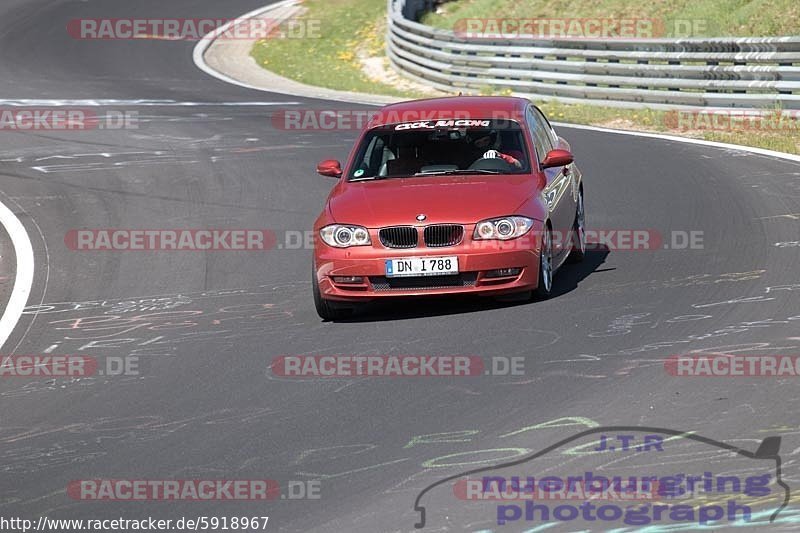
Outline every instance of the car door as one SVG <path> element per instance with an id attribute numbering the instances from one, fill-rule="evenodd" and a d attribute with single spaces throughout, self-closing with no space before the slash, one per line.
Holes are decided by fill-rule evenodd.
<path id="1" fill-rule="evenodd" d="M 554 260 L 558 265 L 569 250 L 569 235 L 574 221 L 575 209 L 575 204 L 572 193 L 573 185 L 570 165 L 563 167 L 554 167 L 543 170 L 546 180 L 543 196 L 550 212 L 550 218 L 553 229 Z M 527 113 L 527 119 L 536 151 L 536 157 L 540 164 L 548 152 L 556 147 L 553 140 L 554 134 L 545 118 L 534 106 L 529 106 Z"/>

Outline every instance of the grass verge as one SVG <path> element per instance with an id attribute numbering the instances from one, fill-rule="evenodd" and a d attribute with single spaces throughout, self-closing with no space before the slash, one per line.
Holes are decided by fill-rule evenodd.
<path id="1" fill-rule="evenodd" d="M 413 91 L 406 90 L 371 79 L 364 73 L 362 59 L 372 57 L 383 57 L 386 11 L 386 3 L 382 0 L 306 0 L 303 4 L 305 11 L 298 19 L 317 22 L 319 30 L 311 37 L 294 39 L 290 38 L 261 40 L 256 43 L 251 54 L 259 65 L 280 75 L 306 84 L 340 90 L 414 98 L 418 95 Z"/>

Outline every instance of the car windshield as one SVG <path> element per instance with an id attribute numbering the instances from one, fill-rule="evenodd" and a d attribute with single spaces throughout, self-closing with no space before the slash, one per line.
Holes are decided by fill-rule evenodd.
<path id="1" fill-rule="evenodd" d="M 362 181 L 391 178 L 457 174 L 517 174 L 530 172 L 529 158 L 522 131 L 518 123 L 508 120 L 464 120 L 436 120 L 386 125 L 372 129 L 363 139 L 348 177 L 348 181 Z"/>

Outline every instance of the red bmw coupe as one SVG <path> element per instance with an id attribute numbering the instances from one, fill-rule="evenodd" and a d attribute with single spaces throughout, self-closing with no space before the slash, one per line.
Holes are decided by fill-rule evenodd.
<path id="1" fill-rule="evenodd" d="M 456 97 L 401 102 L 382 108 L 366 126 L 344 166 L 333 159 L 318 164 L 318 173 L 339 179 L 314 225 L 313 294 L 316 310 L 323 319 L 334 320 L 353 310 L 358 304 L 380 298 L 463 293 L 490 295 L 521 293 L 527 297 L 547 298 L 551 294 L 554 274 L 567 259 L 581 260 L 585 253 L 583 183 L 567 142 L 558 136 L 541 111 L 526 99 L 509 97 Z"/>

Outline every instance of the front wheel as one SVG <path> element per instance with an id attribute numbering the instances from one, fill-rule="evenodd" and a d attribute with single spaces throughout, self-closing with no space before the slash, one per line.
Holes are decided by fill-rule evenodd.
<path id="1" fill-rule="evenodd" d="M 553 275 L 552 242 L 552 231 L 550 227 L 545 225 L 542 236 L 542 240 L 539 257 L 539 264 L 538 285 L 534 292 L 534 296 L 538 299 L 546 299 L 550 297 L 552 293 Z"/>
<path id="2" fill-rule="evenodd" d="M 579 263 L 585 258 L 586 252 L 585 217 L 583 192 L 580 188 L 576 209 L 576 215 L 572 230 L 572 249 L 569 257 L 569 261 L 575 263 Z"/>

